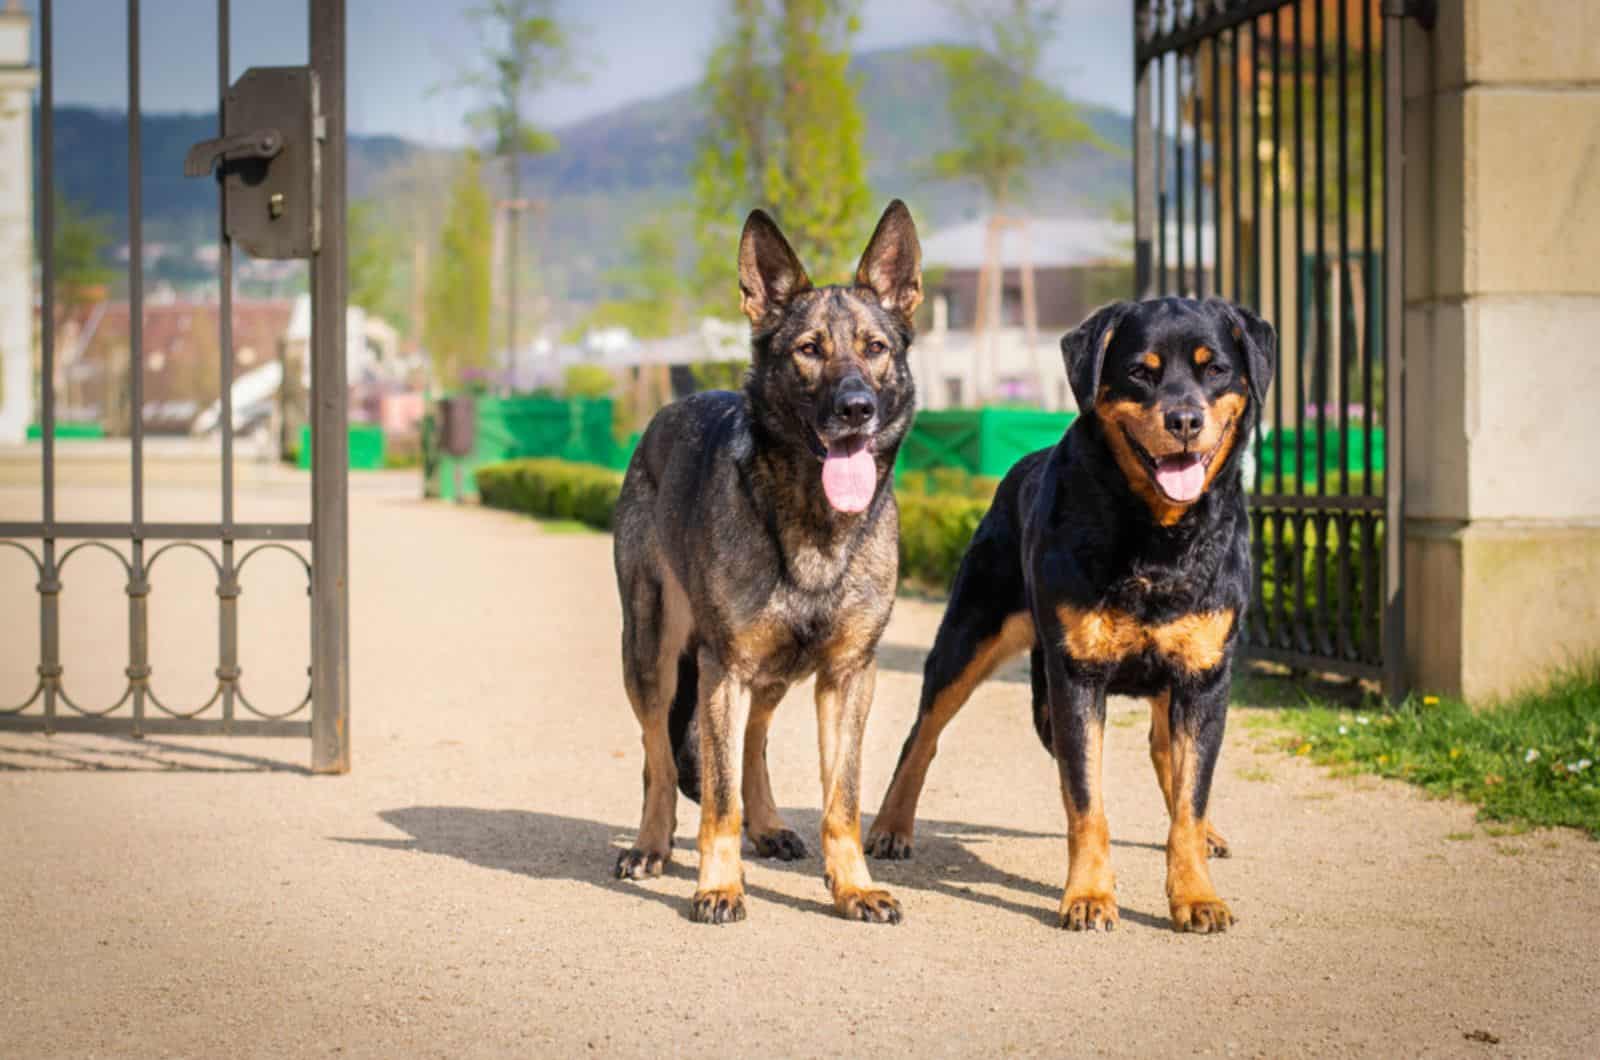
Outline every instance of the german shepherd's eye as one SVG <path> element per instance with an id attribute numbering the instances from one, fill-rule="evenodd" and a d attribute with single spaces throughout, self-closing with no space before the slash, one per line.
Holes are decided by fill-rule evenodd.
<path id="1" fill-rule="evenodd" d="M 799 344 L 794 348 L 794 352 L 798 355 L 810 359 L 815 359 L 821 357 L 821 351 L 816 343 L 808 340 Z"/>
<path id="2" fill-rule="evenodd" d="M 875 357 L 881 356 L 887 353 L 889 349 L 888 345 L 884 341 L 877 339 L 873 339 L 868 342 L 866 346 L 866 351 L 868 356 Z"/>

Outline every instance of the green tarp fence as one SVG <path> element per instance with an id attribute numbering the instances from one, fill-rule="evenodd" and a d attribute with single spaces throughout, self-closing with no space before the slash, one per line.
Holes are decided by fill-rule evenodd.
<path id="1" fill-rule="evenodd" d="M 384 435 L 381 427 L 374 424 L 350 424 L 348 428 L 348 457 L 350 470 L 379 470 L 384 467 L 385 445 Z M 301 469 L 310 469 L 312 456 L 312 437 L 310 425 L 301 425 L 297 465 Z"/>
<path id="2" fill-rule="evenodd" d="M 612 399 L 476 398 L 477 435 L 473 454 L 459 460 L 439 452 L 434 408 L 430 408 L 422 428 L 427 496 L 454 498 L 457 464 L 466 493 L 474 493 L 473 475 L 480 465 L 522 457 L 553 457 L 620 470 L 626 467 L 639 435 L 618 443 L 613 432 Z M 1024 455 L 1057 443 L 1077 413 L 1005 408 L 924 411 L 919 413 L 902 447 L 895 474 L 952 467 L 973 476 L 1000 478 Z M 1282 440 L 1284 475 L 1309 484 L 1317 480 L 1319 430 L 1308 428 L 1265 433 L 1257 475 L 1276 476 L 1280 435 Z M 1348 429 L 1343 447 L 1336 427 L 1321 431 L 1321 465 L 1331 482 L 1341 466 L 1350 467 L 1353 485 L 1366 460 L 1366 434 L 1361 428 Z M 1375 428 L 1371 437 L 1375 472 L 1384 469 L 1384 434 Z M 357 444 L 352 427 L 352 467 L 356 467 Z"/>
<path id="3" fill-rule="evenodd" d="M 561 400 L 549 398 L 480 396 L 476 398 L 476 437 L 473 452 L 460 460 L 439 451 L 436 407 L 430 407 L 422 425 L 426 496 L 454 499 L 458 468 L 464 493 L 475 494 L 474 475 L 478 467 L 503 460 L 521 458 L 558 458 L 617 469 L 625 468 L 637 437 L 620 444 L 613 435 L 613 402 L 610 398 Z"/>
<path id="4" fill-rule="evenodd" d="M 1056 444 L 1077 414 L 1072 412 L 1061 413 L 1022 409 L 984 408 L 919 412 L 901 450 L 895 473 L 955 467 L 975 476 L 1001 477 L 1025 454 Z"/>

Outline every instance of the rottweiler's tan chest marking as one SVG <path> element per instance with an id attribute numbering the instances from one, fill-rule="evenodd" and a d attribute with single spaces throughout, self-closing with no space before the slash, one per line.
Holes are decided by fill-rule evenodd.
<path id="1" fill-rule="evenodd" d="M 1195 613 L 1158 625 L 1148 624 L 1125 612 L 1109 608 L 1080 609 L 1069 605 L 1059 605 L 1057 614 L 1062 626 L 1063 649 L 1075 659 L 1088 663 L 1113 664 L 1147 651 L 1152 651 L 1191 672 L 1198 673 L 1212 669 L 1222 661 L 1234 618 L 1233 609 Z"/>

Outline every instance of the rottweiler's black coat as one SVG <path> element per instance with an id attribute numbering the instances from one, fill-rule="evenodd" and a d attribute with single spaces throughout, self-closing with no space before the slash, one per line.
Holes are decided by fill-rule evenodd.
<path id="1" fill-rule="evenodd" d="M 659 875 L 672 852 L 677 786 L 701 803 L 699 886 L 691 907 L 695 921 L 721 923 L 745 918 L 740 836 L 747 831 L 759 856 L 803 857 L 804 845 L 778 814 L 766 770 L 766 735 L 773 711 L 789 686 L 815 672 L 823 784 L 822 854 L 834 905 L 844 916 L 876 922 L 899 921 L 899 904 L 872 884 L 861 844 L 859 822 L 860 743 L 875 684 L 875 649 L 892 607 L 897 574 L 898 513 L 889 483 L 895 456 L 913 417 L 914 392 L 907 359 L 914 310 L 921 299 L 920 250 L 910 212 L 897 200 L 884 212 L 850 286 L 813 287 L 789 244 L 764 212 L 751 213 L 740 243 L 739 270 L 743 310 L 752 322 L 753 365 L 741 392 L 700 393 L 661 410 L 648 427 L 626 473 L 615 515 L 615 559 L 624 620 L 622 646 L 624 685 L 643 732 L 645 792 L 639 838 L 617 859 L 616 874 L 627 879 Z"/>
<path id="2" fill-rule="evenodd" d="M 910 857 L 916 805 L 940 733 L 994 667 L 1023 650 L 1032 651 L 1035 729 L 1057 762 L 1068 819 L 1069 872 L 1059 915 L 1067 929 L 1110 928 L 1118 921 L 1101 787 L 1101 745 L 1107 692 L 1148 697 L 1152 705 L 1150 753 L 1170 814 L 1167 885 L 1172 921 L 1179 930 L 1225 931 L 1233 917 L 1212 886 L 1205 857 L 1226 852 L 1224 840 L 1205 822 L 1208 796 L 1223 732 L 1234 648 L 1251 592 L 1251 563 L 1241 463 L 1273 372 L 1276 339 L 1271 327 L 1247 309 L 1222 300 L 1164 299 L 1106 306 L 1061 340 L 1068 376 L 1082 413 L 1055 447 L 1028 455 L 1005 477 L 964 558 L 926 667 L 919 713 L 867 842 L 874 857 Z"/>

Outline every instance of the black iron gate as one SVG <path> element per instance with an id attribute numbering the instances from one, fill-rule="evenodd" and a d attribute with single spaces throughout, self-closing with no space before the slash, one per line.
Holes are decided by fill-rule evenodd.
<path id="1" fill-rule="evenodd" d="M 19 705 L 0 704 L 0 730 L 126 734 L 225 734 L 311 737 L 313 770 L 337 773 L 349 770 L 348 672 L 345 159 L 345 0 L 309 0 L 310 66 L 249 71 L 230 84 L 229 0 L 218 0 L 218 139 L 197 145 L 184 166 L 191 176 L 218 170 L 220 232 L 221 518 L 217 523 L 160 523 L 144 519 L 143 276 L 139 0 L 126 0 L 128 88 L 129 371 L 131 520 L 126 523 L 69 522 L 56 518 L 55 280 L 53 0 L 39 0 L 40 79 L 37 204 L 41 277 L 39 426 L 42 464 L 41 521 L 0 523 L 0 545 L 26 553 L 36 567 L 40 651 L 35 688 Z M 311 270 L 312 458 L 312 510 L 310 523 L 256 523 L 235 521 L 233 457 L 233 251 L 236 241 L 257 256 L 309 257 Z M 263 550 L 282 550 L 299 558 L 308 578 L 311 605 L 309 687 L 300 701 L 277 711 L 249 700 L 241 680 L 237 610 L 241 571 Z M 215 572 L 220 631 L 215 691 L 202 704 L 170 704 L 157 697 L 149 655 L 148 597 L 152 572 L 165 553 L 182 549 L 205 554 Z M 129 639 L 124 693 L 110 706 L 79 704 L 68 695 L 60 649 L 60 595 L 68 562 L 84 549 L 108 552 L 118 559 L 126 576 Z"/>
<path id="2" fill-rule="evenodd" d="M 1141 297 L 1165 293 L 1226 297 L 1253 306 L 1279 330 L 1279 370 L 1254 444 L 1251 512 L 1257 583 L 1244 641 L 1248 656 L 1301 669 L 1380 680 L 1391 699 L 1403 694 L 1404 655 L 1400 544 L 1403 410 L 1399 103 L 1400 48 L 1384 46 L 1399 25 L 1387 9 L 1408 6 L 1385 0 L 1135 0 L 1135 186 L 1136 284 Z"/>

